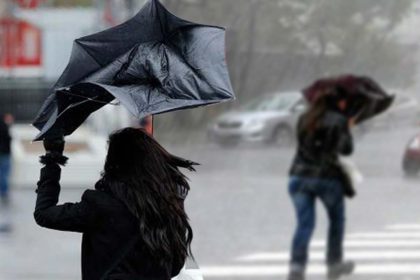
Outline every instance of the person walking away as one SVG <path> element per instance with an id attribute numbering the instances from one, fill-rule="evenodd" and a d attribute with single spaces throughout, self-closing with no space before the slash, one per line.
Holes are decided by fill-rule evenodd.
<path id="1" fill-rule="evenodd" d="M 297 220 L 297 227 L 292 241 L 290 271 L 288 280 L 305 280 L 305 271 L 308 260 L 308 249 L 314 228 L 316 219 L 315 206 L 316 200 L 320 199 L 326 209 L 329 220 L 329 226 L 326 259 L 328 279 L 338 279 L 343 275 L 352 273 L 355 265 L 352 261 L 343 261 L 343 242 L 345 230 L 345 191 L 342 172 L 339 162 L 339 155 L 351 155 L 353 151 L 353 142 L 350 128 L 354 125 L 355 119 L 349 119 L 344 115 L 347 105 L 344 93 L 333 91 L 319 97 L 299 119 L 297 133 L 298 143 L 297 152 L 290 170 L 289 193 L 296 212 Z"/>
<path id="2" fill-rule="evenodd" d="M 13 122 L 13 116 L 10 114 L 5 114 L 1 116 L 0 123 L 0 200 L 3 205 L 7 205 L 9 202 L 9 182 L 11 167 L 11 143 L 12 139 L 10 133 L 9 128 Z"/>
<path id="3" fill-rule="evenodd" d="M 61 166 L 65 164 L 68 159 L 63 155 L 64 139 L 43 140 L 46 154 L 41 157 L 42 168 L 37 190 L 37 197 L 34 218 L 40 226 L 57 230 L 83 233 L 82 252 L 82 280 L 115 280 L 125 279 L 148 280 L 169 280 L 178 274 L 184 265 L 187 256 L 191 254 L 190 246 L 193 236 L 191 227 L 184 209 L 184 201 L 190 188 L 186 178 L 179 168 L 186 168 L 194 172 L 193 162 L 171 155 L 142 129 L 126 128 L 112 134 L 109 138 L 109 145 L 102 176 L 95 186 L 95 190 L 85 191 L 80 202 L 57 205 L 59 199 Z"/>

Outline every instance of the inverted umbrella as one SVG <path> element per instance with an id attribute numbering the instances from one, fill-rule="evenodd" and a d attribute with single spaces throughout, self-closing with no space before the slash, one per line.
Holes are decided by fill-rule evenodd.
<path id="1" fill-rule="evenodd" d="M 157 0 L 149 0 L 135 17 L 120 25 L 98 33 L 75 40 L 70 60 L 67 67 L 53 88 L 51 93 L 43 105 L 33 124 L 40 132 L 34 140 L 39 140 L 57 135 L 69 135 L 81 125 L 91 113 L 116 100 L 138 118 L 170 111 L 206 105 L 234 99 L 234 95 L 230 81 L 225 59 L 225 28 L 199 24 L 180 19 L 172 14 Z"/>
<path id="2" fill-rule="evenodd" d="M 342 76 L 320 79 L 316 81 L 311 85 L 303 90 L 303 93 L 306 99 L 311 103 L 315 102 L 320 96 L 327 94 L 335 94 L 339 97 L 347 100 L 347 107 L 345 114 L 351 117 L 355 117 L 358 124 L 377 115 L 387 110 L 392 104 L 394 100 L 394 96 L 389 94 L 376 82 L 372 79 L 366 76 L 342 75 Z"/>

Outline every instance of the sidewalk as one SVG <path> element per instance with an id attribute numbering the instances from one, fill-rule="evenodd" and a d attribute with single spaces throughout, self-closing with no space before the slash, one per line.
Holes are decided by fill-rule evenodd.
<path id="1" fill-rule="evenodd" d="M 37 226 L 34 221 L 32 216 L 33 206 L 35 202 L 35 193 L 31 190 L 23 190 L 13 192 L 13 199 L 10 210 L 2 209 L 0 215 L 1 221 L 9 220 L 12 230 L 10 233 L 0 233 L 0 279 L 9 280 L 54 280 L 61 279 L 65 280 L 70 279 L 75 280 L 80 279 L 80 254 L 81 234 L 73 233 L 66 233 L 44 229 Z M 62 199 L 77 200 L 80 195 L 78 191 L 64 191 Z"/>

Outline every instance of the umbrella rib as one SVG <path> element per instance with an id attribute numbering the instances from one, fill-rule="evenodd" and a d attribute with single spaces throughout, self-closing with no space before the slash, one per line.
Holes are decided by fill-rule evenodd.
<path id="1" fill-rule="evenodd" d="M 186 26 L 190 26 L 207 27 L 211 27 L 220 29 L 225 30 L 225 28 L 220 26 L 204 24 L 188 21 L 185 20 L 179 17 L 166 8 L 162 3 L 159 3 L 162 9 L 169 15 L 185 23 L 186 24 L 180 27 L 181 28 L 182 28 Z M 177 28 L 171 31 L 175 31 L 179 28 Z"/>
<path id="2" fill-rule="evenodd" d="M 70 109 L 74 107 L 78 106 L 89 101 L 90 100 L 85 100 L 72 104 L 65 109 L 59 114 L 58 114 L 56 118 L 58 119 L 60 117 L 66 112 Z"/>
<path id="3" fill-rule="evenodd" d="M 69 95 L 75 96 L 78 97 L 83 98 L 86 100 L 81 102 L 84 102 L 89 101 L 98 103 L 103 104 L 117 106 L 119 106 L 119 104 L 118 102 L 116 103 L 101 101 L 93 99 L 95 98 L 91 98 L 84 96 L 80 95 L 69 92 L 66 93 Z M 98 96 L 94 97 L 97 98 L 98 98 Z"/>
<path id="4" fill-rule="evenodd" d="M 76 39 L 75 41 L 81 48 L 85 53 L 89 55 L 89 57 L 91 57 L 100 67 L 104 67 L 104 65 L 101 65 L 103 64 L 99 62 L 97 58 L 92 55 L 89 51 L 87 46 L 84 46 L 84 45 L 80 43 L 79 39 Z"/>
<path id="5" fill-rule="evenodd" d="M 161 16 L 159 12 L 157 12 L 157 16 L 159 23 L 160 30 L 162 35 L 165 34 L 164 31 L 163 25 L 162 22 Z M 167 13 L 169 11 L 165 10 L 167 9 L 162 6 Z M 163 39 L 165 42 L 166 37 L 165 39 L 165 35 Z M 160 4 L 159 2 L 158 5 Z"/>
<path id="6" fill-rule="evenodd" d="M 140 44 L 138 44 L 132 48 L 129 52 L 127 59 L 122 65 L 115 75 L 114 76 L 114 80 L 117 80 L 120 75 L 124 72 L 131 66 L 133 58 L 135 57 L 137 51 L 138 51 Z"/>
<path id="7" fill-rule="evenodd" d="M 201 68 L 196 68 L 192 66 L 190 62 L 188 62 L 182 54 L 176 48 L 172 49 L 175 51 L 182 60 L 189 68 L 189 70 L 190 70 L 200 78 L 202 78 Z M 210 87 L 211 87 L 208 81 L 206 79 L 205 83 Z M 201 100 L 200 98 L 196 98 L 192 100 Z"/>

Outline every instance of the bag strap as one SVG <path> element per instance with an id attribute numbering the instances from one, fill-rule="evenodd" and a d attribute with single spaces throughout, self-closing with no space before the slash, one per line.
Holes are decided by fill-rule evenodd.
<path id="1" fill-rule="evenodd" d="M 129 252 L 134 246 L 137 242 L 139 238 L 137 235 L 135 238 L 132 238 L 125 248 L 122 251 L 119 257 L 115 259 L 115 260 L 112 264 L 104 274 L 101 278 L 101 280 L 106 280 L 107 278 L 110 274 L 117 266 Z"/>

